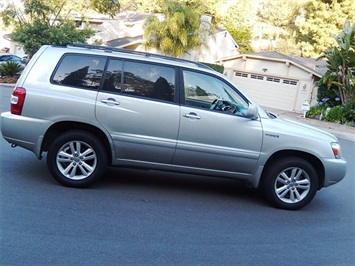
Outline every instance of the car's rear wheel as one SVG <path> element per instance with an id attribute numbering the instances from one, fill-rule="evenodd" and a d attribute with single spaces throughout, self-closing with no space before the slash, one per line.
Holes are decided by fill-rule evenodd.
<path id="1" fill-rule="evenodd" d="M 75 187 L 87 187 L 91 185 L 103 175 L 107 164 L 107 156 L 101 142 L 91 133 L 83 131 L 69 131 L 62 134 L 53 141 L 49 148 L 47 156 L 47 164 L 50 172 L 55 179 L 60 183 L 66 186 Z"/>
<path id="2" fill-rule="evenodd" d="M 310 203 L 316 194 L 319 182 L 317 172 L 311 164 L 305 160 L 297 157 L 290 157 L 277 160 L 273 164 L 268 166 L 263 175 L 263 181 L 262 186 L 265 197 L 269 201 L 275 206 L 282 209 L 295 210 L 299 209 Z"/>

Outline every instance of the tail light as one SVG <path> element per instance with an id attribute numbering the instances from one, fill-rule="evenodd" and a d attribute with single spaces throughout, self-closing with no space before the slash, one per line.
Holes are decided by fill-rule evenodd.
<path id="1" fill-rule="evenodd" d="M 26 94 L 26 90 L 24 88 L 18 87 L 14 89 L 11 96 L 11 112 L 12 114 L 21 115 L 25 99 Z"/>

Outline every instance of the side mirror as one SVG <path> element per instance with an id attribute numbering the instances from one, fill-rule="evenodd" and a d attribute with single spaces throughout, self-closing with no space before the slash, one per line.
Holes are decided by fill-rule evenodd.
<path id="1" fill-rule="evenodd" d="M 250 106 L 249 104 L 249 108 L 248 106 L 246 117 L 251 118 L 249 119 L 254 120 L 258 119 L 258 108 L 255 106 L 251 104 Z"/>

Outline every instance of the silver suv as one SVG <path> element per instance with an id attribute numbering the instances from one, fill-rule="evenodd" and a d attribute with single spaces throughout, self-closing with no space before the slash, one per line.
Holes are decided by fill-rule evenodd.
<path id="1" fill-rule="evenodd" d="M 57 181 L 66 186 L 77 187 L 87 187 L 103 176 L 107 165 L 181 172 L 243 180 L 255 188 L 259 188 L 275 207 L 287 209 L 299 209 L 308 204 L 319 189 L 332 185 L 343 179 L 346 173 L 346 165 L 337 140 L 334 136 L 323 131 L 294 122 L 277 119 L 264 111 L 248 97 L 231 80 L 201 64 L 195 62 L 153 54 L 92 45 L 75 44 L 64 46 L 43 46 L 30 61 L 20 78 L 11 96 L 11 110 L 1 114 L 1 129 L 3 136 L 13 147 L 20 146 L 33 152 L 40 160 L 43 152 L 47 152 L 47 162 L 50 172 Z"/>

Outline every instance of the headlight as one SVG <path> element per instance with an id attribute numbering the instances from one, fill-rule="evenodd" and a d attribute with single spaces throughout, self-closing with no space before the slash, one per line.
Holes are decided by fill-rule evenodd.
<path id="1" fill-rule="evenodd" d="M 331 147 L 333 151 L 333 153 L 335 157 L 335 158 L 340 159 L 341 157 L 341 148 L 339 144 L 340 143 L 331 143 Z"/>

